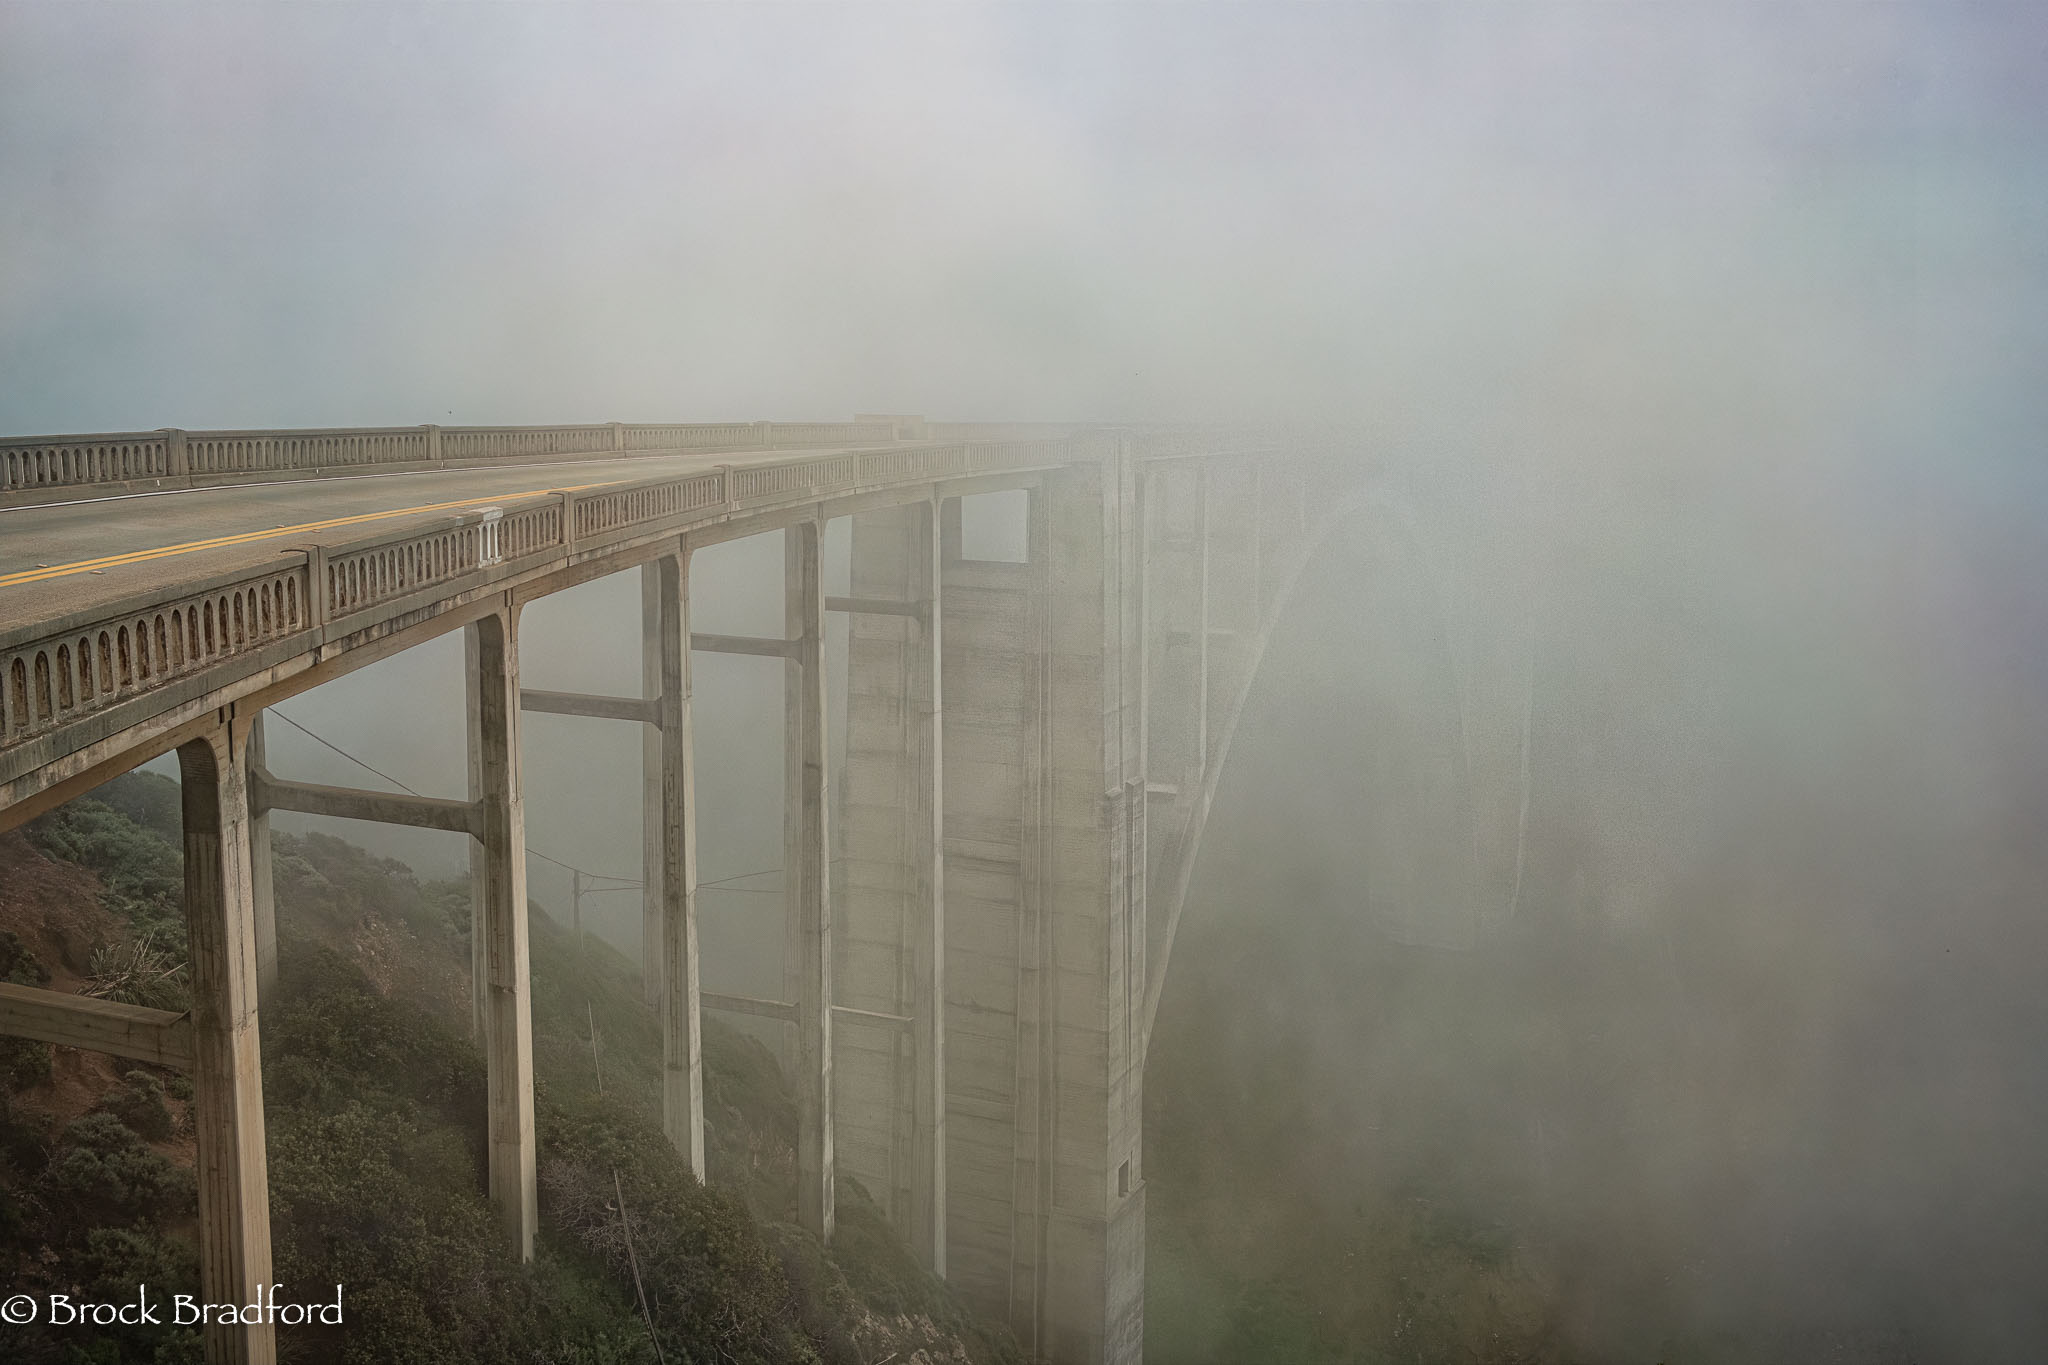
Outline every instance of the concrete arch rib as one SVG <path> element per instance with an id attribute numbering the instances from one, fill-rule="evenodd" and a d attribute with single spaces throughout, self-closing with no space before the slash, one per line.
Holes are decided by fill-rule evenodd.
<path id="1" fill-rule="evenodd" d="M 1435 647 L 1457 714 L 1456 766 L 1463 820 L 1476 842 L 1467 700 L 1449 635 L 1448 613 L 1440 579 L 1430 563 L 1416 513 L 1405 501 L 1376 486 L 1352 489 L 1331 500 L 1295 545 L 1281 571 L 1270 609 L 1262 613 L 1247 655 L 1246 665 L 1213 734 L 1198 788 L 1175 814 L 1169 853 L 1162 868 L 1171 887 L 1159 946 L 1150 963 L 1145 985 L 1139 1064 L 1148 1056 L 1152 1033 L 1207 823 L 1247 702 L 1256 682 L 1275 626 L 1286 615 L 1309 565 L 1349 521 L 1374 514 L 1389 518 L 1420 559 L 1435 627 Z"/>

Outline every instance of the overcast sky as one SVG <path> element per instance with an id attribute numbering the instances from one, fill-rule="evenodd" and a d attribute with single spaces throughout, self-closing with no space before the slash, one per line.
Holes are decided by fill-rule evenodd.
<path id="1" fill-rule="evenodd" d="M 1847 352 L 1871 366 L 1830 382 L 1877 392 L 1886 368 L 1923 373 L 1933 355 L 2013 369 L 2042 339 L 2044 10 L 1872 5 L 896 6 L 0 5 L 0 431 L 809 417 L 898 409 L 962 417 L 1150 417 L 1306 410 L 1405 415 L 1544 391 L 1660 344 L 1767 371 Z"/>

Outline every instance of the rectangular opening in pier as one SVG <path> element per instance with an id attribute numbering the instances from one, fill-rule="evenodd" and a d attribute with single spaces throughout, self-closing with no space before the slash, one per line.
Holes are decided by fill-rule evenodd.
<path id="1" fill-rule="evenodd" d="M 1024 489 L 1010 489 L 994 492 L 967 495 L 959 498 L 960 558 L 972 561 L 1014 563 L 1028 563 L 1028 521 L 1029 491 Z"/>

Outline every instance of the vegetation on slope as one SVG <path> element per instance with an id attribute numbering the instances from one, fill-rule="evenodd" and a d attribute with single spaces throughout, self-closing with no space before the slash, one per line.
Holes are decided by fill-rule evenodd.
<path id="1" fill-rule="evenodd" d="M 483 1059 L 469 1036 L 467 885 L 427 880 L 331 836 L 277 837 L 280 984 L 262 1019 L 275 1266 L 287 1300 L 328 1299 L 344 1285 L 344 1325 L 282 1329 L 281 1352 L 293 1361 L 780 1363 L 1022 1362 L 1013 1339 L 972 1317 L 917 1266 L 855 1183 L 841 1187 L 839 1236 L 829 1252 L 792 1225 L 794 1104 L 772 1056 L 756 1042 L 706 1020 L 707 1185 L 693 1178 L 659 1129 L 659 1036 L 630 963 L 600 943 L 577 944 L 541 912 L 531 915 L 542 1231 L 532 1266 L 512 1260 L 486 1197 Z M 23 1289 L 132 1297 L 136 1282 L 196 1293 L 188 1080 L 147 1068 L 107 1077 L 90 1113 L 60 1122 L 45 1047 L 22 1044 L 0 1122 L 0 1268 Z M 182 960 L 176 790 L 172 783 L 138 773 L 46 817 L 0 859 L 72 861 L 96 872 L 107 940 L 62 988 L 112 979 L 137 943 Z M 196 1335 L 168 1327 L 10 1331 L 11 1360 L 196 1360 Z M 0 958 L 16 977 L 46 972 L 32 942 L 0 938 Z"/>

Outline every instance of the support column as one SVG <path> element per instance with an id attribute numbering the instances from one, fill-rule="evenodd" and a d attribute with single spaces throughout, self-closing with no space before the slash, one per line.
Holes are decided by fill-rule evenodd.
<path id="1" fill-rule="evenodd" d="M 1141 1081 L 1139 1027 L 1145 976 L 1145 776 L 1136 466 L 1124 440 L 1107 435 L 1081 442 L 1077 464 L 1045 473 L 1030 500 L 1030 562 L 1020 565 L 947 560 L 946 780 L 950 1279 L 971 1303 L 1006 1320 L 1029 1352 L 1060 1365 L 1136 1362 L 1142 1351 L 1144 1187 L 1140 1165 Z M 1158 607 L 1184 606 L 1193 597 L 1194 540 L 1184 537 L 1179 554 L 1154 557 L 1187 586 Z M 1183 632 L 1178 652 L 1192 657 L 1193 632 Z M 1192 688 L 1176 698 L 1191 721 Z M 1175 737 L 1192 749 L 1191 724 Z"/>
<path id="2" fill-rule="evenodd" d="M 914 901 L 912 971 L 913 1130 L 911 1202 L 912 1248 L 926 1268 L 943 1279 L 947 1272 L 947 1220 L 945 990 L 946 938 L 944 908 L 942 612 L 940 573 L 939 502 L 936 498 L 921 508 L 921 533 L 917 539 L 919 596 L 925 607 L 918 652 L 914 655 L 914 701 L 918 722 L 917 845 L 913 848 L 918 877 Z"/>
<path id="3" fill-rule="evenodd" d="M 963 560 L 959 500 L 949 498 L 941 506 L 941 597 L 945 605 L 942 731 L 945 924 L 947 1239 L 948 1281 L 975 1308 L 1011 1325 L 1028 1352 L 1034 1351 L 1037 1240 L 1032 1223 L 1040 1052 L 1036 1044 L 1039 1004 L 1036 935 L 1027 923 L 1038 878 L 1030 872 L 1027 827 L 1037 825 L 1034 775 L 1042 768 L 1039 676 L 1044 668 L 1042 506 L 1034 491 L 1029 512 L 1032 563 Z"/>
<path id="4" fill-rule="evenodd" d="M 664 850 L 663 785 L 663 733 L 660 723 L 643 726 L 642 735 L 643 929 L 641 957 L 644 999 L 649 1006 L 657 1006 L 662 996 L 665 948 L 663 884 Z M 666 656 L 662 646 L 662 572 L 658 561 L 641 566 L 642 698 L 660 698 Z"/>
<path id="5" fill-rule="evenodd" d="M 520 1260 L 532 1260 L 537 1214 L 526 876 L 520 746 L 516 608 L 506 608 L 479 621 L 472 630 L 473 660 L 474 769 L 480 794 L 480 831 L 473 867 L 480 865 L 481 918 L 474 931 L 483 949 L 490 1192 Z"/>
<path id="6" fill-rule="evenodd" d="M 259 1000 L 267 1000 L 275 984 L 277 972 L 277 947 L 270 815 L 267 808 L 252 808 L 250 826 L 251 889 L 255 937 L 256 977 Z M 259 710 L 250 721 L 247 749 L 247 767 L 252 786 L 255 775 L 265 771 L 264 714 Z"/>
<path id="7" fill-rule="evenodd" d="M 798 732 L 793 773 L 799 781 L 788 795 L 797 812 L 798 846 L 790 877 L 795 887 L 796 973 L 796 1082 L 799 1122 L 797 1158 L 799 1224 L 829 1244 L 835 1227 L 832 1056 L 832 910 L 829 886 L 826 713 L 826 682 L 823 663 L 824 605 L 820 523 L 814 520 L 789 528 L 787 559 L 796 571 L 786 580 L 787 610 L 798 645 L 795 664 L 801 678 L 791 722 Z"/>
<path id="8" fill-rule="evenodd" d="M 701 1181 L 705 1175 L 697 905 L 697 864 L 691 710 L 690 634 L 688 627 L 688 552 L 664 556 L 653 565 L 658 611 L 658 654 L 660 818 L 661 963 L 663 1044 L 663 1111 L 665 1132 Z"/>
<path id="9" fill-rule="evenodd" d="M 784 659 L 783 814 L 784 947 L 782 1000 L 795 1003 L 800 997 L 803 942 L 802 889 L 800 871 L 803 855 L 803 814 L 802 799 L 804 727 L 804 674 L 801 659 L 793 652 Z M 785 601 L 784 640 L 801 640 L 804 630 L 801 603 L 801 527 L 788 527 L 784 533 L 783 577 Z M 780 1061 L 793 1086 L 799 1084 L 800 1050 L 795 1024 L 782 1031 Z"/>
<path id="10" fill-rule="evenodd" d="M 473 838 L 468 845 L 471 903 L 471 961 L 472 1037 L 482 1046 L 488 1038 L 489 983 L 486 926 L 486 856 L 483 844 Z M 479 701 L 483 685 L 480 676 L 479 625 L 473 622 L 464 628 L 465 668 L 464 683 L 467 775 L 466 796 L 474 808 L 483 798 L 482 738 Z"/>
<path id="11" fill-rule="evenodd" d="M 1099 459 L 1048 475 L 1043 500 L 1047 529 L 1050 672 L 1048 692 L 1043 858 L 1047 1069 L 1047 1123 L 1041 1128 L 1039 1154 L 1055 1175 L 1044 1186 L 1039 1350 L 1054 1362 L 1135 1362 L 1141 1357 L 1143 1332 L 1144 1190 L 1141 1168 L 1142 1076 L 1138 1045 L 1145 945 L 1142 804 L 1138 798 L 1146 773 L 1140 730 L 1141 643 L 1135 609 L 1137 537 L 1134 457 L 1127 440 L 1116 436 L 1098 444 Z"/>
<path id="12" fill-rule="evenodd" d="M 272 1275 L 257 1006 L 256 931 L 251 869 L 246 746 L 237 754 L 233 727 L 224 725 L 178 749 L 182 789 L 186 905 L 191 971 L 201 1285 L 206 1302 L 254 1302 Z M 277 1359 L 273 1325 L 210 1323 L 203 1329 L 206 1356 L 211 1365 L 269 1365 Z"/>
<path id="13" fill-rule="evenodd" d="M 831 602 L 850 613 L 843 887 L 835 940 L 835 1004 L 846 1009 L 836 1020 L 835 1141 L 839 1163 L 869 1187 L 922 1263 L 942 1276 L 946 1269 L 946 1165 L 942 775 L 938 505 L 930 502 L 855 515 L 853 523 L 852 597 Z"/>

